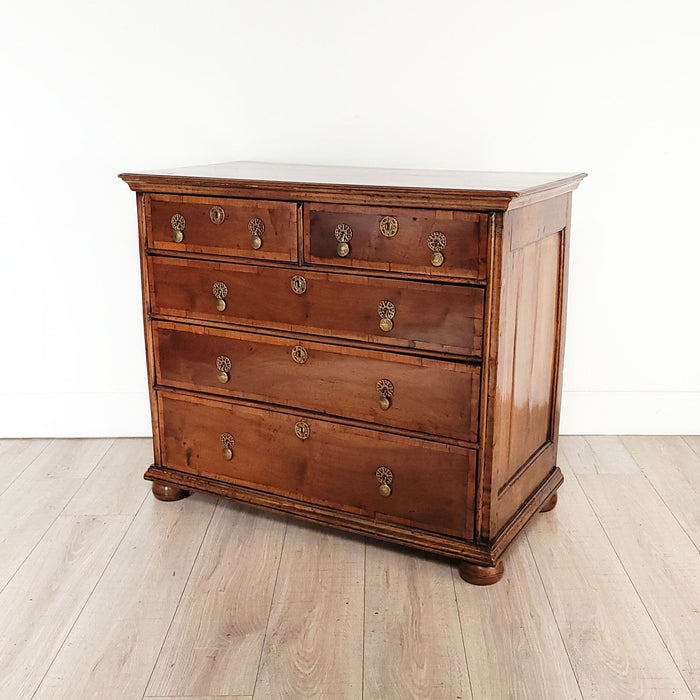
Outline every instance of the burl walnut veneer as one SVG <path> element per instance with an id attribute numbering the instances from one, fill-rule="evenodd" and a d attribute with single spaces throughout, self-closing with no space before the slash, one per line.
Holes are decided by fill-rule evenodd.
<path id="1" fill-rule="evenodd" d="M 461 577 L 474 584 L 491 584 L 503 575 L 503 551 L 537 512 L 553 509 L 562 476 L 556 462 L 563 352 L 571 194 L 585 175 L 380 170 L 226 162 L 218 165 L 120 175 L 137 194 L 146 341 L 155 460 L 145 475 L 159 500 L 178 500 L 194 490 L 218 494 L 339 528 L 459 558 Z"/>

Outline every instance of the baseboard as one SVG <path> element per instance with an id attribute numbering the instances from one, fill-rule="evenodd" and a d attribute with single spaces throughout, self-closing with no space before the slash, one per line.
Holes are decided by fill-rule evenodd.
<path id="1" fill-rule="evenodd" d="M 595 391 L 564 391 L 562 401 L 562 411 L 560 429 L 561 434 L 673 435 L 677 434 L 690 435 L 700 434 L 700 391 L 657 392 Z"/>
<path id="2" fill-rule="evenodd" d="M 147 392 L 128 393 L 5 394 L 0 396 L 0 438 L 59 437 L 117 437 L 148 436 L 150 432 L 150 418 Z M 560 433 L 565 434 L 700 434 L 700 392 L 588 392 L 570 391 L 563 394 Z"/>
<path id="3" fill-rule="evenodd" d="M 0 394 L 0 438 L 62 437 L 130 437 L 149 436 L 151 431 L 149 402 L 147 392 L 127 393 L 68 393 L 46 394 Z"/>

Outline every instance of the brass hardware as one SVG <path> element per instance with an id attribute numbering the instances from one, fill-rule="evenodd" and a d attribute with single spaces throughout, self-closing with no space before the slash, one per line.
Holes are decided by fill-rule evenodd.
<path id="1" fill-rule="evenodd" d="M 430 233 L 427 241 L 427 245 L 432 252 L 431 259 L 431 264 L 436 267 L 438 267 L 442 265 L 444 261 L 444 256 L 442 252 L 446 246 L 446 237 L 444 233 L 437 231 Z"/>
<path id="2" fill-rule="evenodd" d="M 380 319 L 379 325 L 382 331 L 387 332 L 391 331 L 394 325 L 393 320 L 396 310 L 395 306 L 391 301 L 383 300 L 378 304 L 378 312 Z"/>
<path id="3" fill-rule="evenodd" d="M 387 467 L 381 466 L 376 470 L 375 475 L 380 484 L 379 489 L 380 496 L 389 497 L 392 492 L 391 484 L 393 480 L 393 472 Z"/>
<path id="4" fill-rule="evenodd" d="M 222 207 L 218 206 L 212 206 L 210 209 L 210 218 L 212 222 L 217 225 L 222 224 L 225 218 L 225 213 Z"/>
<path id="5" fill-rule="evenodd" d="M 380 231 L 382 235 L 388 238 L 394 237 L 398 231 L 398 221 L 395 217 L 391 216 L 384 216 L 380 221 L 379 225 Z"/>
<path id="6" fill-rule="evenodd" d="M 353 236 L 353 232 L 350 226 L 343 223 L 341 223 L 336 226 L 334 234 L 337 241 L 338 241 L 337 252 L 340 257 L 346 257 L 350 251 L 349 243 Z"/>
<path id="7" fill-rule="evenodd" d="M 250 220 L 248 226 L 251 237 L 251 245 L 253 249 L 258 250 L 262 245 L 262 238 L 265 228 L 264 222 L 257 217 Z"/>
<path id="8" fill-rule="evenodd" d="M 307 283 L 304 277 L 300 275 L 294 275 L 291 279 L 291 288 L 296 294 L 301 295 L 305 293 L 307 288 Z"/>
<path id="9" fill-rule="evenodd" d="M 303 347 L 298 345 L 292 348 L 291 355 L 294 361 L 299 364 L 305 364 L 308 359 L 308 351 Z"/>
<path id="10" fill-rule="evenodd" d="M 218 311 L 223 312 L 226 308 L 227 305 L 225 299 L 228 293 L 228 288 L 224 282 L 216 282 L 212 288 L 212 292 L 216 300 L 216 307 Z"/>
<path id="11" fill-rule="evenodd" d="M 171 218 L 171 225 L 173 230 L 172 234 L 173 242 L 179 243 L 183 241 L 184 236 L 183 232 L 186 226 L 186 221 L 184 216 L 176 212 Z"/>
<path id="12" fill-rule="evenodd" d="M 304 421 L 298 421 L 295 425 L 295 433 L 297 437 L 303 441 L 309 438 L 310 434 L 310 429 L 308 424 Z"/>
<path id="13" fill-rule="evenodd" d="M 384 410 L 388 410 L 391 405 L 391 399 L 394 393 L 394 385 L 389 379 L 380 379 L 376 385 L 377 392 L 379 393 L 379 401 L 380 407 Z"/>
<path id="14" fill-rule="evenodd" d="M 232 365 L 230 358 L 226 356 L 219 356 L 216 361 L 216 366 L 219 373 L 218 378 L 221 383 L 227 383 L 230 378 L 229 373 L 231 369 Z"/>
<path id="15" fill-rule="evenodd" d="M 221 435 L 221 442 L 223 447 L 222 454 L 225 459 L 230 461 L 233 457 L 234 437 L 229 433 L 225 433 Z"/>

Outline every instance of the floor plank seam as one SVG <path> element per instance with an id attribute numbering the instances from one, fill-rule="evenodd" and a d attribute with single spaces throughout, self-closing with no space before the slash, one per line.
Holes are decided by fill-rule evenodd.
<path id="1" fill-rule="evenodd" d="M 584 695 L 582 691 L 580 680 L 575 667 L 572 661 L 571 656 L 551 601 L 549 593 L 543 579 L 536 556 L 529 539 L 529 533 L 524 533 L 525 540 L 535 566 L 536 571 L 544 592 L 553 619 L 561 640 L 563 648 L 566 654 L 573 676 L 576 681 L 579 692 L 579 696 L 583 699 Z"/>
<path id="2" fill-rule="evenodd" d="M 48 532 L 55 524 L 62 515 L 74 497 L 104 458 L 111 447 L 115 442 L 112 440 L 89 473 L 83 478 L 71 496 L 47 527 L 30 550 L 19 564 L 15 570 L 2 587 L 0 587 L 0 595 L 14 578 L 21 569 L 32 554 L 41 543 Z M 51 445 L 56 441 L 52 440 L 40 454 L 41 454 Z"/>
<path id="3" fill-rule="evenodd" d="M 627 450 L 632 458 L 639 467 L 642 474 L 647 482 L 660 499 L 664 506 L 675 521 L 698 552 L 700 553 L 700 544 L 695 542 L 694 538 L 690 534 L 679 519 L 673 509 L 669 507 L 664 498 L 648 475 L 645 469 L 637 460 L 631 452 Z M 680 436 L 684 443 L 695 453 L 691 445 L 686 440 L 684 436 Z"/>
<path id="4" fill-rule="evenodd" d="M 37 455 L 10 481 L 7 483 L 0 493 L 0 497 L 7 489 L 9 489 L 16 480 L 20 478 L 23 473 L 51 446 L 55 441 L 55 439 L 51 439 Z"/>
<path id="5" fill-rule="evenodd" d="M 271 597 L 267 620 L 259 655 L 255 680 L 251 697 L 254 698 L 259 680 L 262 660 L 269 629 L 269 625 L 278 585 L 279 573 L 283 556 L 289 525 L 289 517 L 287 516 L 285 523 L 285 529 L 280 549 L 277 569 Z"/>
<path id="6" fill-rule="evenodd" d="M 700 452 L 698 452 L 691 442 L 687 441 L 689 436 L 683 435 L 679 436 L 683 441 L 689 448 L 692 452 L 694 452 L 700 459 Z"/>
<path id="7" fill-rule="evenodd" d="M 142 695 L 142 699 L 145 698 L 154 673 L 157 666 L 166 641 L 170 633 L 173 622 L 176 616 L 189 583 L 191 576 L 201 552 L 202 547 L 216 512 L 221 504 L 221 499 L 217 498 L 206 527 L 204 531 L 196 553 L 192 560 L 191 566 L 183 586 L 179 597 L 177 603 L 174 607 L 169 624 L 161 642 L 160 648 L 156 656 L 150 673 L 146 681 Z"/>
<path id="8" fill-rule="evenodd" d="M 644 600 L 637 588 L 634 581 L 630 575 L 599 516 L 590 500 L 577 475 L 574 475 L 583 493 L 586 500 L 602 530 L 609 544 L 640 602 L 669 657 L 672 661 L 674 666 L 677 670 L 680 677 L 687 689 L 691 697 L 694 697 L 693 693 L 675 658 L 669 649 L 663 636 L 657 626 L 653 616 L 648 609 Z"/>
<path id="9" fill-rule="evenodd" d="M 146 493 L 139 507 L 135 512 L 129 524 L 125 529 L 119 541 L 114 548 L 101 573 L 84 602 L 70 627 L 66 633 L 61 643 L 46 669 L 30 698 L 34 698 L 38 692 L 66 642 L 89 602 L 118 550 L 121 546 L 135 520 L 147 499 L 148 495 Z"/>
<path id="10" fill-rule="evenodd" d="M 465 631 L 462 624 L 459 604 L 457 598 L 457 594 L 455 576 L 459 574 L 457 568 L 454 564 L 450 564 L 451 575 L 454 597 L 454 601 L 457 612 L 457 616 L 460 632 L 465 662 L 465 666 L 467 673 L 467 681 L 468 679 L 470 697 L 474 700 L 474 695 L 468 658 L 466 650 L 466 645 L 464 639 Z"/>
<path id="11" fill-rule="evenodd" d="M 363 537 L 363 601 L 362 612 L 363 616 L 362 623 L 362 646 L 361 691 L 361 700 L 364 700 L 364 692 L 365 684 L 364 680 L 365 664 L 365 647 L 366 633 L 365 629 L 366 625 L 367 610 L 366 605 L 367 575 L 366 574 L 367 569 L 366 565 L 367 559 L 367 541 L 366 537 Z"/>

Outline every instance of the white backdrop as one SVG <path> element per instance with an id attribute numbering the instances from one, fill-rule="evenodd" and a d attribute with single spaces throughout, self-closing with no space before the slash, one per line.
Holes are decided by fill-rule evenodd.
<path id="1" fill-rule="evenodd" d="M 698 0 L 632 3 L 621 0 L 464 2 L 356 1 L 109 1 L 68 1 L 5 4 L 0 21 L 0 201 L 2 341 L 0 345 L 0 436 L 146 435 L 149 428 L 140 302 L 134 196 L 116 176 L 121 171 L 242 159 L 370 166 L 499 170 L 586 171 L 589 175 L 574 196 L 563 433 L 700 433 L 700 281 L 700 231 L 697 223 L 700 54 L 697 37 L 700 15 Z"/>

